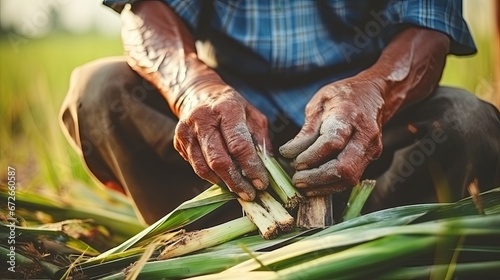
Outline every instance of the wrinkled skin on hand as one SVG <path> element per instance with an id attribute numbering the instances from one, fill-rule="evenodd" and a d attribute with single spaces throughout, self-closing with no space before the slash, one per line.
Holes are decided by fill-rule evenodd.
<path id="1" fill-rule="evenodd" d="M 249 201 L 255 198 L 255 188 L 262 190 L 268 186 L 269 182 L 266 170 L 256 152 L 254 142 L 261 145 L 265 142 L 270 144 L 267 128 L 267 118 L 230 87 L 222 85 L 211 85 L 185 99 L 176 130 L 174 145 L 184 159 L 190 163 L 197 175 L 213 183 L 223 182 L 243 199 Z"/>
<path id="2" fill-rule="evenodd" d="M 264 189 L 269 181 L 265 169 L 257 155 L 252 141 L 270 143 L 267 131 L 267 121 L 263 115 L 250 105 L 221 79 L 215 71 L 199 60 L 196 52 L 195 41 L 187 27 L 174 11 L 159 1 L 136 1 L 129 10 L 125 8 L 121 15 L 124 25 L 122 29 L 123 44 L 129 65 L 156 88 L 164 97 L 172 111 L 180 120 L 176 130 L 175 147 L 201 177 L 214 183 L 223 182 L 243 199 L 250 200 L 255 196 L 255 188 Z M 355 184 L 370 161 L 378 157 L 381 150 L 381 124 L 391 118 L 400 108 L 421 100 L 432 93 L 439 81 L 450 46 L 450 40 L 445 34 L 424 28 L 408 27 L 397 35 L 383 51 L 379 59 L 373 66 L 354 77 L 325 86 L 315 96 L 306 107 L 306 124 L 293 140 L 281 147 L 281 153 L 287 158 L 296 158 L 296 173 L 293 178 L 295 185 L 304 189 L 305 195 L 321 195 L 344 189 Z"/>
<path id="3" fill-rule="evenodd" d="M 296 172 L 293 177 L 293 183 L 307 195 L 324 195 L 343 190 L 356 184 L 369 163 L 379 157 L 382 150 L 381 135 L 381 127 L 399 110 L 429 96 L 438 84 L 450 46 L 450 39 L 440 32 L 416 27 L 408 27 L 396 36 L 384 50 L 375 64 L 366 70 L 353 77 L 327 85 L 318 91 L 306 107 L 306 123 L 296 137 L 280 148 L 280 153 L 287 158 L 295 158 Z"/>
<path id="4" fill-rule="evenodd" d="M 381 93 L 383 87 L 374 81 L 358 77 L 354 77 L 327 85 L 319 90 L 306 106 L 306 117 L 305 124 L 295 138 L 280 147 L 280 153 L 286 158 L 295 158 L 295 166 L 296 172 L 293 177 L 293 182 L 296 187 L 301 189 L 307 196 L 323 195 L 341 191 L 353 186 L 358 182 L 367 165 L 381 154 L 382 149 L 381 132 L 381 110 L 384 103 Z"/>
<path id="5" fill-rule="evenodd" d="M 182 20 L 166 5 L 158 1 L 137 1 L 129 9 L 125 8 L 121 15 L 124 22 L 122 37 L 129 64 L 136 71 L 158 89 L 169 105 L 172 111 L 179 119 L 175 132 L 174 145 L 182 157 L 191 164 L 195 172 L 202 178 L 214 183 L 223 182 L 243 199 L 252 201 L 255 197 L 255 189 L 265 189 L 269 182 L 266 171 L 256 151 L 254 143 L 261 144 L 265 141 L 268 149 L 271 149 L 267 128 L 267 118 L 252 106 L 232 88 L 225 83 L 214 70 L 198 59 L 194 39 Z"/>

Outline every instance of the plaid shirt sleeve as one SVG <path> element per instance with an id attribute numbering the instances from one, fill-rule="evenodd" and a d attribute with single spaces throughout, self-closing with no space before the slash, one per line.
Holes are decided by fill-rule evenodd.
<path id="1" fill-rule="evenodd" d="M 214 0 L 218 19 L 214 22 L 217 28 L 261 55 L 270 53 L 269 61 L 273 63 L 273 68 L 288 68 L 309 63 L 317 65 L 332 63 L 321 55 L 327 50 L 317 46 L 339 43 L 328 37 L 325 25 L 335 25 L 335 20 L 329 23 L 319 20 L 321 11 L 310 7 L 307 1 L 291 1 L 283 8 L 273 2 L 269 7 L 261 3 L 266 1 L 244 1 L 244 5 L 238 1 L 220 1 Z M 461 0 L 357 0 L 357 4 L 350 1 L 341 1 L 329 0 L 329 4 L 333 9 L 337 16 L 348 18 L 361 18 L 368 13 L 366 7 L 379 3 L 386 6 L 386 13 L 390 16 L 392 25 L 411 24 L 435 30 L 448 35 L 451 40 L 450 54 L 463 55 L 473 54 L 477 51 L 471 34 L 462 14 L 463 5 Z M 197 25 L 202 0 L 164 0 L 192 29 Z M 283 17 L 288 18 L 284 22 L 289 30 L 282 34 L 277 32 L 278 20 Z M 334 30 L 339 33 L 339 38 L 344 37 L 343 33 L 349 33 L 349 27 L 343 26 Z M 269 32 L 257 26 L 264 25 L 269 26 Z M 281 63 L 285 55 L 289 61 Z M 299 47 L 305 45 L 303 42 L 309 42 L 305 48 Z M 286 9 L 285 15 L 279 9 Z M 281 49 L 280 44 L 288 46 Z M 285 36 L 281 41 L 279 35 Z M 389 43 L 385 41 L 381 47 Z M 274 47 L 269 49 L 269 43 Z"/>
<path id="2" fill-rule="evenodd" d="M 295 77 L 316 71 L 330 73 L 328 80 L 315 80 L 300 88 L 281 88 L 277 86 L 270 92 L 253 91 L 243 85 L 238 90 L 251 102 L 271 118 L 276 110 L 283 112 L 292 117 L 297 124 L 303 123 L 305 106 L 315 92 L 323 85 L 358 73 L 373 63 L 397 32 L 401 31 L 405 26 L 414 25 L 438 31 L 448 35 L 451 40 L 450 53 L 457 55 L 473 54 L 477 51 L 462 13 L 462 0 L 328 0 L 324 1 L 300 0 L 163 0 L 193 31 L 198 25 L 202 1 L 213 1 L 213 13 L 209 19 L 210 29 L 225 35 L 238 44 L 228 48 L 224 41 L 218 46 L 225 57 L 217 57 L 219 66 L 224 66 L 232 72 L 238 72 L 239 77 L 267 76 L 269 73 Z M 138 0 L 103 0 L 105 4 L 120 12 L 124 5 Z M 255 56 L 245 59 L 248 53 L 240 49 L 250 50 Z M 341 71 L 332 73 L 332 69 Z"/>
<path id="3" fill-rule="evenodd" d="M 463 18 L 462 13 L 462 0 L 404 0 L 402 1 L 391 1 L 388 6 L 388 11 L 393 17 L 394 23 L 405 23 L 417 25 L 439 31 L 448 35 L 451 40 L 451 47 L 450 52 L 457 55 L 461 55 L 472 54 L 476 52 L 476 48 L 466 23 Z"/>

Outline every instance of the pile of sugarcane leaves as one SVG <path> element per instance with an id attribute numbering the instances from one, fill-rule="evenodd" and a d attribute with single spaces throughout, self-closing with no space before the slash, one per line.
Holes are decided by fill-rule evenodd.
<path id="1" fill-rule="evenodd" d="M 183 204 L 154 224 L 142 230 L 117 246 L 102 252 L 106 242 L 105 238 L 113 228 L 107 229 L 99 223 L 118 228 L 135 226 L 117 218 L 113 225 L 113 216 L 107 217 L 105 213 L 93 220 L 68 220 L 50 225 L 26 226 L 19 217 L 14 229 L 8 219 L 6 209 L 2 209 L 2 229 L 0 237 L 1 278 L 74 279 L 331 279 L 434 279 L 497 278 L 500 272 L 500 187 L 453 203 L 444 203 L 412 205 L 388 209 L 363 215 L 358 214 L 371 187 L 363 188 L 363 181 L 353 192 L 349 205 L 354 206 L 344 216 L 344 221 L 323 229 L 308 230 L 296 228 L 269 240 L 262 239 L 255 225 L 244 217 L 210 228 L 197 231 L 185 231 L 186 226 L 213 211 L 236 197 L 225 188 L 215 185 Z M 39 205 L 31 199 L 29 204 L 22 194 L 18 194 L 17 205 L 34 211 L 58 213 L 46 205 Z M 10 232 L 15 232 L 16 245 L 15 250 L 16 273 L 6 271 L 10 253 L 9 236 Z M 1 195 L 6 202 L 7 196 L 3 186 Z"/>

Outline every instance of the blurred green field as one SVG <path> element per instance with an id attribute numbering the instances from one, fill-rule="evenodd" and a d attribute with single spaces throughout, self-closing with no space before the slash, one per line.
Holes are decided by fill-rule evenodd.
<path id="1" fill-rule="evenodd" d="M 17 168 L 18 191 L 35 191 L 41 193 L 60 193 L 69 189 L 81 187 L 82 183 L 96 190 L 96 186 L 85 171 L 78 156 L 66 140 L 60 129 L 58 119 L 59 109 L 68 88 L 70 73 L 76 66 L 100 57 L 120 55 L 122 51 L 119 38 L 108 38 L 91 35 L 78 36 L 72 35 L 54 35 L 42 39 L 34 40 L 12 41 L 8 36 L 0 37 L 0 110 L 1 114 L 0 123 L 0 178 L 4 179 L 8 165 Z"/>
<path id="2" fill-rule="evenodd" d="M 82 166 L 80 159 L 66 141 L 59 127 L 58 118 L 59 108 L 68 88 L 69 78 L 72 69 L 81 64 L 102 57 L 118 55 L 122 53 L 119 37 L 107 38 L 94 35 L 52 35 L 43 39 L 22 41 L 12 44 L 8 37 L 0 37 L 0 110 L 1 114 L 0 123 L 0 177 L 4 179 L 8 164 L 18 169 L 18 190 L 43 191 L 51 190 L 57 193 L 63 189 L 75 186 L 74 182 L 83 182 L 86 186 L 96 187 Z M 449 57 L 442 83 L 462 87 L 474 92 L 478 92 L 485 99 L 491 98 L 492 72 L 491 45 L 488 39 L 477 39 L 480 54 L 463 58 Z"/>

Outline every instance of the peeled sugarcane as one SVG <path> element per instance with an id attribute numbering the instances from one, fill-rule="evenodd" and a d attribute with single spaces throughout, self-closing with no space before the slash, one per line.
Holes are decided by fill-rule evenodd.
<path id="1" fill-rule="evenodd" d="M 293 217 L 288 213 L 281 203 L 275 200 L 274 197 L 265 191 L 257 191 L 257 196 L 255 201 L 249 202 L 239 199 L 238 200 L 249 219 L 256 224 L 262 237 L 266 239 L 270 239 L 276 236 L 280 231 L 287 232 L 293 228 L 295 221 Z M 269 173 L 271 188 L 283 202 L 286 208 L 295 208 L 304 198 L 293 186 L 290 179 L 286 173 L 275 159 L 266 154 L 265 148 L 260 147 L 256 147 L 259 155 Z"/>
<path id="2" fill-rule="evenodd" d="M 297 214 L 297 226 L 301 228 L 324 228 L 330 226 L 334 224 L 333 207 L 332 199 L 332 195 L 328 195 L 324 196 L 317 196 L 309 197 L 302 202 L 299 206 Z"/>
<path id="3" fill-rule="evenodd" d="M 259 229 L 261 236 L 266 239 L 270 239 L 276 236 L 280 230 L 284 232 L 290 231 L 294 225 L 294 218 L 287 212 L 285 208 L 268 193 L 264 191 L 258 191 L 256 200 L 252 202 L 248 202 L 238 198 L 238 200 L 249 219 L 253 221 Z"/>
<path id="4" fill-rule="evenodd" d="M 168 241 L 158 259 L 166 259 L 186 254 L 216 245 L 227 241 L 258 229 L 261 236 L 265 239 L 271 239 L 277 236 L 280 231 L 285 232 L 289 231 L 294 227 L 295 221 L 293 217 L 287 211 L 280 202 L 276 201 L 273 196 L 265 191 L 257 191 L 257 195 L 255 200 L 250 202 L 239 199 L 238 200 L 247 216 L 233 220 L 217 226 L 201 230 L 190 232 L 186 232 Z M 259 149 L 259 154 L 263 160 L 267 163 L 265 166 L 270 174 L 270 178 L 279 197 L 284 200 L 284 203 L 290 207 L 295 207 L 303 198 L 295 189 L 292 185 L 289 177 L 274 159 L 268 156 Z"/>
<path id="5" fill-rule="evenodd" d="M 266 153 L 265 147 L 261 147 L 257 146 L 257 150 L 258 154 L 261 159 L 270 175 L 270 186 L 272 190 L 276 193 L 283 202 L 288 209 L 293 209 L 297 207 L 305 198 L 297 191 L 293 185 L 289 176 L 277 161 L 272 157 Z"/>
<path id="6" fill-rule="evenodd" d="M 304 228 L 323 228 L 334 224 L 333 214 L 333 204 L 331 195 L 323 196 L 310 197 L 303 203 L 299 207 L 297 218 L 297 226 Z M 373 180 L 363 180 L 352 189 L 347 206 L 343 214 L 343 220 L 345 221 L 351 219 L 360 215 L 362 208 L 373 189 L 376 182 Z"/>
<path id="7" fill-rule="evenodd" d="M 269 212 L 266 211 L 262 206 L 255 202 L 248 202 L 241 199 L 237 199 L 245 212 L 246 216 L 257 226 L 261 235 L 265 239 L 272 239 L 278 235 L 279 226 Z"/>
<path id="8" fill-rule="evenodd" d="M 294 219 L 279 202 L 274 199 L 269 193 L 265 192 L 258 192 L 258 197 L 264 209 L 271 214 L 271 216 L 276 222 L 278 226 L 281 231 L 286 232 L 290 231 L 294 226 L 295 221 Z"/>
<path id="9" fill-rule="evenodd" d="M 159 260 L 167 259 L 183 255 L 220 244 L 256 230 L 256 225 L 247 217 L 243 217 L 206 229 L 189 232 L 185 232 L 169 240 L 163 250 L 158 257 Z"/>
<path id="10" fill-rule="evenodd" d="M 306 198 L 297 191 L 293 185 L 288 175 L 276 160 L 270 156 L 265 152 L 265 148 L 257 147 L 258 153 L 266 168 L 271 175 L 270 186 L 284 202 L 286 207 L 292 209 L 298 206 L 299 208 L 297 214 L 297 226 L 303 228 L 322 228 L 334 224 L 333 213 L 332 195 L 311 197 Z"/>
<path id="11" fill-rule="evenodd" d="M 286 232 L 291 230 L 295 224 L 295 220 L 287 211 L 280 202 L 276 201 L 272 195 L 265 191 L 257 191 L 257 195 L 255 200 L 250 202 L 239 199 L 238 200 L 247 216 L 231 221 L 221 225 L 199 231 L 187 232 L 168 242 L 158 259 L 165 259 L 182 255 L 202 249 L 213 246 L 258 229 L 261 236 L 265 239 L 271 239 L 277 236 L 279 232 Z M 270 175 L 271 187 L 283 202 L 287 208 L 295 208 L 305 199 L 293 186 L 290 179 L 286 173 L 275 159 L 265 153 L 265 149 L 257 147 L 258 153 Z"/>
<path id="12" fill-rule="evenodd" d="M 270 239 L 276 237 L 280 231 L 286 232 L 292 229 L 294 225 L 294 219 L 279 202 L 274 199 L 271 195 L 263 191 L 259 191 L 257 197 L 256 201 L 250 202 L 238 199 L 244 210 L 247 216 L 233 220 L 217 226 L 201 230 L 189 232 L 185 232 L 169 240 L 161 253 L 157 259 L 167 259 L 183 255 L 220 244 L 258 229 L 262 237 L 266 239 Z"/>

